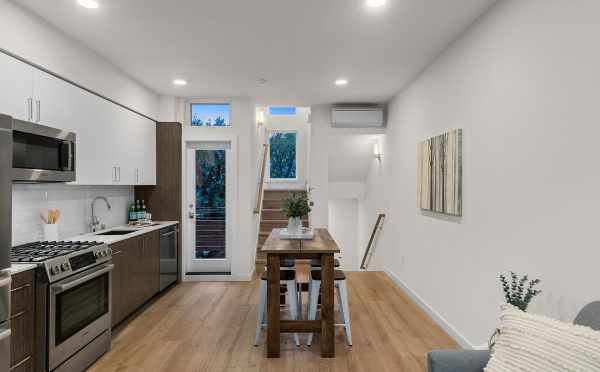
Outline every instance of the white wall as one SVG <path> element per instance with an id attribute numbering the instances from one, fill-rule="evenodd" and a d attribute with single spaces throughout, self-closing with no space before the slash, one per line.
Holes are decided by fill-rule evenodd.
<path id="1" fill-rule="evenodd" d="M 337 199 L 329 200 L 329 230 L 332 236 L 335 240 L 340 248 L 340 254 L 341 268 L 344 270 L 355 271 L 359 269 L 358 246 L 358 207 L 359 201 L 355 198 L 350 199 Z"/>
<path id="2" fill-rule="evenodd" d="M 128 208 L 133 199 L 133 186 L 79 186 L 60 184 L 13 184 L 13 232 L 12 241 L 13 245 L 18 245 L 43 240 L 42 228 L 43 224 L 40 214 L 46 215 L 48 209 L 58 209 L 62 212 L 59 222 L 59 239 L 65 240 L 78 235 L 88 232 L 91 219 L 91 202 L 97 196 L 106 196 L 112 208 L 108 211 L 103 201 L 97 201 L 95 212 L 101 222 L 108 228 L 126 224 Z"/>
<path id="3" fill-rule="evenodd" d="M 266 136 L 265 141 L 268 141 L 269 132 L 278 131 L 295 131 L 297 135 L 296 138 L 297 142 L 296 146 L 297 156 L 296 168 L 297 176 L 297 180 L 293 182 L 286 182 L 274 180 L 267 178 L 266 189 L 305 189 L 308 172 L 308 144 L 310 133 L 310 128 L 308 122 L 310 114 L 310 108 L 302 107 L 297 107 L 297 115 L 270 115 L 266 109 L 264 127 Z"/>
<path id="4" fill-rule="evenodd" d="M 391 274 L 400 280 L 462 335 L 464 343 L 475 345 L 485 343 L 496 324 L 502 297 L 497 278 L 499 273 L 510 270 L 542 279 L 543 294 L 532 303 L 531 311 L 570 321 L 584 304 L 600 298 L 596 283 L 600 251 L 597 247 L 600 174 L 598 167 L 597 140 L 600 136 L 598 101 L 600 81 L 600 50 L 598 46 L 600 2 L 593 0 L 508 0 L 499 2 L 442 55 L 410 86 L 391 101 L 389 112 L 389 122 L 381 165 L 372 166 L 367 192 L 371 210 L 385 210 L 388 215 L 378 254 Z M 422 212 L 416 208 L 416 145 L 418 141 L 453 128 L 463 128 L 464 138 L 464 217 L 455 218 Z"/>
<path id="5" fill-rule="evenodd" d="M 328 188 L 329 190 L 329 199 L 363 199 L 365 195 L 366 190 L 366 186 L 364 181 L 360 182 L 329 182 Z"/>
<path id="6" fill-rule="evenodd" d="M 194 102 L 231 102 L 231 126 L 226 128 L 220 127 L 191 127 L 189 117 L 188 102 L 181 102 L 185 107 L 177 109 L 185 111 L 185 118 L 182 128 L 183 151 L 185 152 L 186 142 L 192 141 L 229 141 L 235 146 L 237 167 L 237 174 L 228 175 L 228 179 L 235 184 L 237 197 L 235 204 L 236 213 L 234 217 L 232 229 L 234 234 L 230 252 L 231 262 L 231 280 L 249 280 L 254 270 L 254 263 L 258 231 L 256 217 L 253 213 L 256 189 L 256 171 L 257 157 L 255 111 L 253 102 L 248 98 L 229 98 L 209 99 L 199 98 L 190 100 Z M 188 212 L 186 196 L 186 165 L 184 160 L 183 165 L 183 214 Z M 181 217 L 187 220 L 186 216 Z"/>
<path id="7" fill-rule="evenodd" d="M 311 214 L 311 227 L 328 227 L 328 188 L 329 184 L 328 175 L 328 162 L 327 158 L 328 148 L 328 137 L 331 124 L 330 105 L 313 105 L 311 109 L 310 145 L 309 164 L 309 172 L 310 176 L 309 180 L 311 189 L 311 197 L 314 203 Z"/>
<path id="8" fill-rule="evenodd" d="M 117 101 L 151 117 L 155 118 L 158 112 L 158 95 L 127 76 L 113 65 L 81 44 L 68 37 L 48 24 L 43 20 L 11 2 L 4 0 L 0 0 L 0 47 L 73 81 Z"/>

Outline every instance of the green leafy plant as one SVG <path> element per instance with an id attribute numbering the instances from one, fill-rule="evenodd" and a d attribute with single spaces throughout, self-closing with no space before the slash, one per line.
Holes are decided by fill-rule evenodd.
<path id="1" fill-rule="evenodd" d="M 287 198 L 283 202 L 282 209 L 287 218 L 301 217 L 306 216 L 310 213 L 313 203 L 310 199 L 308 193 L 301 192 L 299 193 L 290 193 Z"/>
<path id="2" fill-rule="evenodd" d="M 505 296 L 506 302 L 518 308 L 523 311 L 525 311 L 534 297 L 540 294 L 542 291 L 534 288 L 540 283 L 540 279 L 529 280 L 528 275 L 520 277 L 510 270 L 509 276 L 502 274 L 499 277 Z"/>

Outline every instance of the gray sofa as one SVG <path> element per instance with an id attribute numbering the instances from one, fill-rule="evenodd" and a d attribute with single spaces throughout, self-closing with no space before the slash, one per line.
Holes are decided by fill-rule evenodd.
<path id="1" fill-rule="evenodd" d="M 489 350 L 435 350 L 428 353 L 427 358 L 428 372 L 482 372 L 489 360 L 490 354 Z M 586 305 L 578 314 L 574 321 L 574 324 L 588 326 L 595 330 L 600 330 L 600 300 Z"/>

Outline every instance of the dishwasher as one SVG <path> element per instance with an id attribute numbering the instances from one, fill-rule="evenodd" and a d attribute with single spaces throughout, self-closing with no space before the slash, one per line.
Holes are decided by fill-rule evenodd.
<path id="1" fill-rule="evenodd" d="M 177 226 L 171 226 L 160 230 L 160 291 L 162 291 L 169 286 L 178 280 L 178 264 L 177 235 L 178 231 Z"/>

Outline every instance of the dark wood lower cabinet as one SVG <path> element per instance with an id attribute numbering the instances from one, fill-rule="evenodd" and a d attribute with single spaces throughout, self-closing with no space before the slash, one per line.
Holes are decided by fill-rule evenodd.
<path id="1" fill-rule="evenodd" d="M 123 300 L 123 280 L 125 267 L 124 262 L 124 250 L 122 244 L 117 243 L 111 246 L 112 250 L 112 263 L 114 264 L 114 268 L 112 272 L 112 285 L 111 289 L 112 307 L 112 312 L 111 327 L 114 327 L 118 323 L 124 319 L 124 309 L 121 304 Z"/>
<path id="2" fill-rule="evenodd" d="M 159 256 L 160 252 L 159 231 L 154 231 L 140 236 L 131 238 L 111 245 L 113 256 L 112 262 L 115 266 L 113 270 L 112 281 L 112 326 L 114 327 L 159 292 Z"/>
<path id="3" fill-rule="evenodd" d="M 33 358 L 34 348 L 34 315 L 35 309 L 34 305 L 35 301 L 34 293 L 35 285 L 35 274 L 34 270 L 31 270 L 12 275 L 11 296 L 11 313 L 10 317 L 11 325 L 11 372 L 29 372 L 34 370 Z"/>

